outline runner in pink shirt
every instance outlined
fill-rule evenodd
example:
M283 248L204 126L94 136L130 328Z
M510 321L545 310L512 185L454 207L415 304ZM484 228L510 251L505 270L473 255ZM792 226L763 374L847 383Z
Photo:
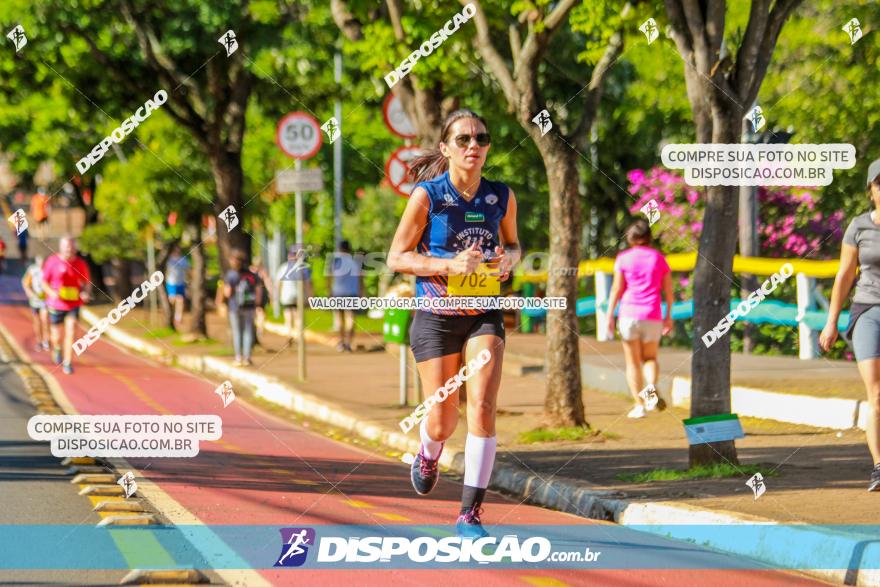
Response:
M673 327L670 311L673 301L673 289L670 269L663 254L650 246L652 238L649 223L642 218L632 223L625 232L629 248L619 254L615 261L613 282L608 306L609 320L609 332L613 334L615 321L614 314L619 300L620 304L618 326L623 344L626 363L626 377L635 405L627 416L631 418L645 418L646 409L665 408L663 400L645 402L639 394L645 389L655 394L659 370L657 359L660 337L670 332ZM661 308L661 291L666 302L667 312L664 319Z
M62 322L64 326L63 351L63 371L67 374L72 374L72 348L76 322L79 314L79 307L89 300L90 276L88 266L84 260L77 255L74 238L62 237L59 242L59 252L48 257L42 267L43 290L46 294L46 305L49 312L51 341L53 349L53 361L57 364L62 363L61 334Z

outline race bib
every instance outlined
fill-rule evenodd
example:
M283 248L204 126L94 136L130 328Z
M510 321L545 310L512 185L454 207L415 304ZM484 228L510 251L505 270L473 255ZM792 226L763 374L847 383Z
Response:
M59 299L66 301L78 301L80 298L80 291L78 287L68 286L61 286L59 289Z
M481 263L477 268L476 272L468 275L448 275L447 296L489 296L500 295L500 281L499 276L490 275L498 269L491 267L486 263Z

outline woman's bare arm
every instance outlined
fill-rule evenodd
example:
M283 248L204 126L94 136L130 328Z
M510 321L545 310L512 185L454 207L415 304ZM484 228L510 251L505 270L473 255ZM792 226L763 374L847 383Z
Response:
M622 295L626 288L626 284L625 279L621 271L614 271L612 285L609 295L607 312L611 320L613 320L616 307Z
M395 272L410 274L421 276L446 275L449 271L449 259L431 257L417 253L415 249L429 221L430 200L425 189L418 186L413 192L408 202L393 239L388 255L387 262L390 269Z
M833 285L831 299L826 324L819 338L819 345L824 351L828 351L837 339L838 333L837 324L843 304L849 294L856 277L858 265L858 248L844 243L841 248L840 265Z
M834 282L829 309L828 322L836 323L839 317L844 302L849 294L856 277L858 265L858 249L853 246L842 243L840 262L839 268Z

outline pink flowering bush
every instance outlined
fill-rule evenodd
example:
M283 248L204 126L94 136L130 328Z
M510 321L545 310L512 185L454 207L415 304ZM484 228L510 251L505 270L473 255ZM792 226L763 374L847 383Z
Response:
M655 167L647 172L640 169L633 169L626 175L630 183L629 190L637 200L629 209L632 214L641 215L640 209L653 199L658 207L660 218L652 227L652 234L665 254L692 251L702 229L703 204L700 193L694 188L688 186L680 175L663 167Z
M837 255L843 232L844 212L839 210L827 216L817 209L815 193L808 188L760 187L758 191L759 211L759 234L761 257L828 259ZM633 169L627 175L630 193L636 198L629 210L633 215L641 215L640 209L652 199L656 202L661 217L652 227L653 234L664 253L695 252L701 230L704 207L701 189L688 186L680 175L663 167L655 167L648 171Z
M759 206L759 229L762 256L774 257L821 259L830 259L836 256L844 231L844 211L838 210L829 215L825 215L816 209L816 194L808 188L793 187L789 188L772 187L768 188L761 187L758 192Z

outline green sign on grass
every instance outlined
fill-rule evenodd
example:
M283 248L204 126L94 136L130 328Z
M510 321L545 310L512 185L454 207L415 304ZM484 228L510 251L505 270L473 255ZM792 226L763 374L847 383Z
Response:
M690 445L732 440L745 437L740 421L736 414L720 414L686 419L683 421L688 440Z

